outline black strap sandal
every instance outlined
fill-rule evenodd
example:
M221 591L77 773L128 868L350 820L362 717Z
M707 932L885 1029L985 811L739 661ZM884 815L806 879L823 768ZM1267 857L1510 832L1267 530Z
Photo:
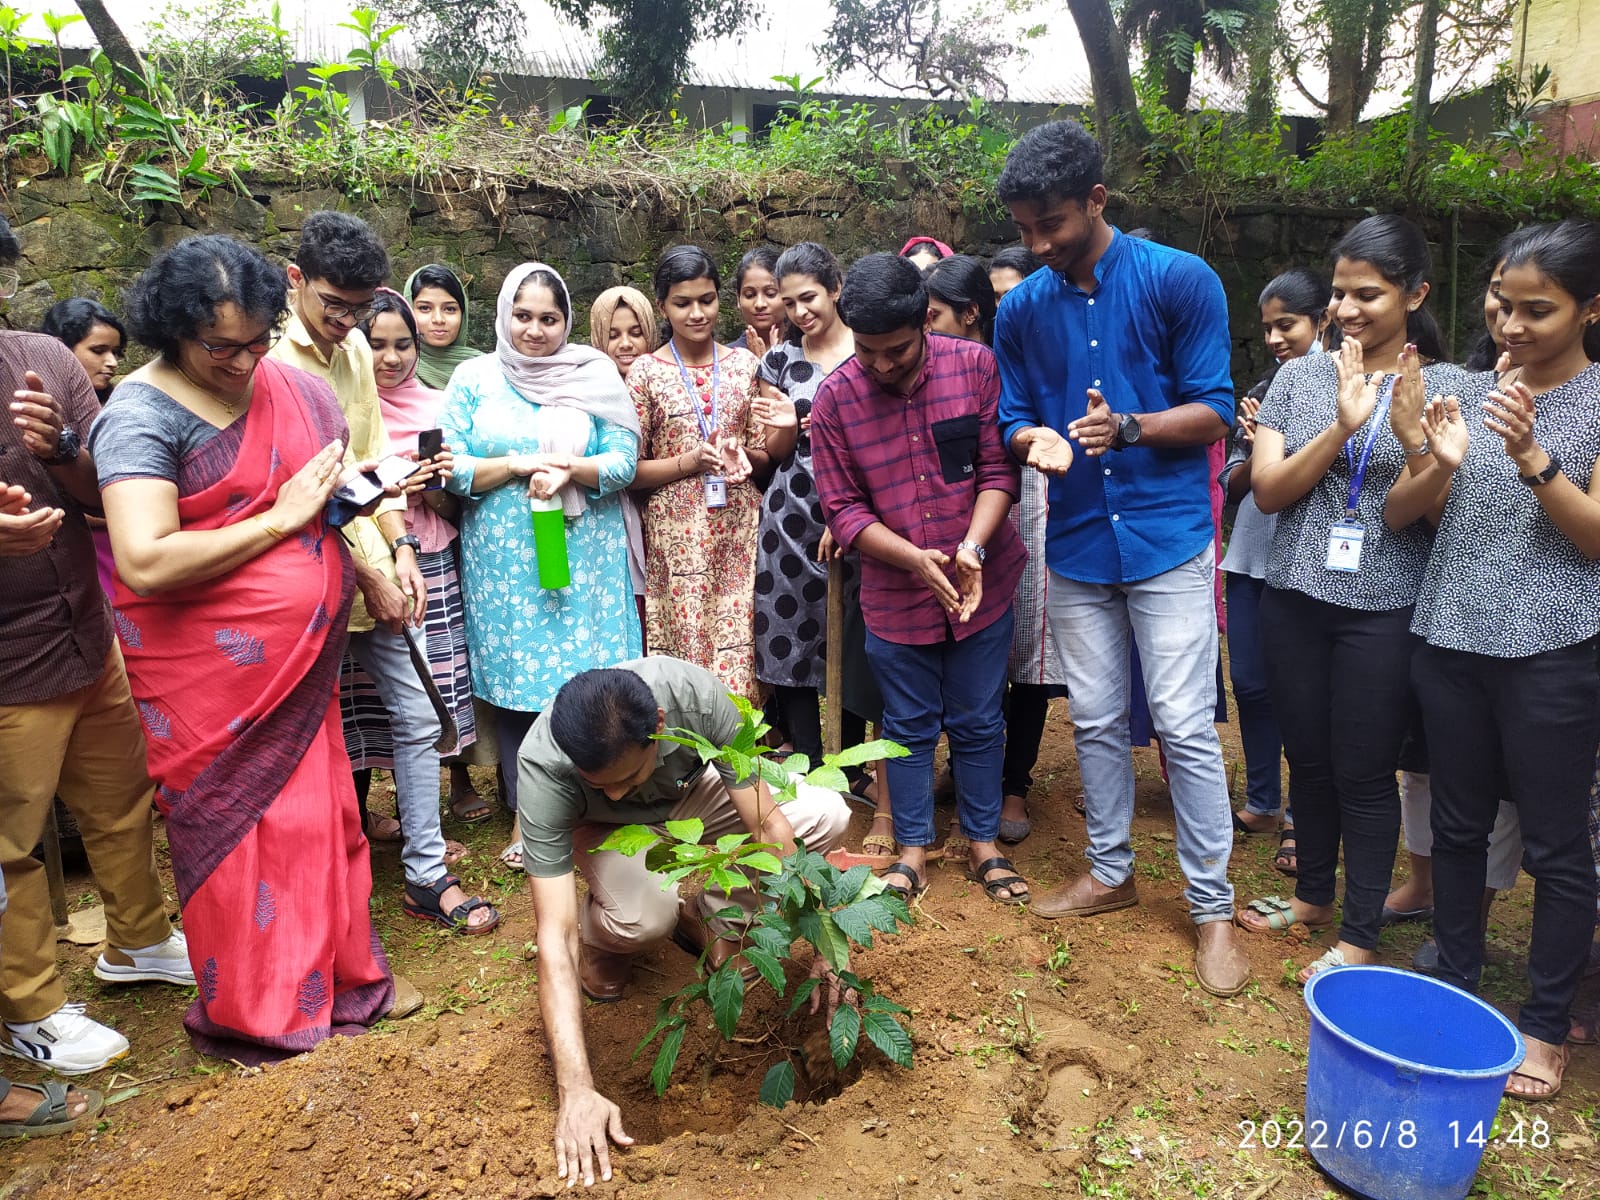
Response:
M882 878L886 881L885 890L895 894L908 903L913 899L923 894L927 889L927 885L915 869L903 862L896 862L883 872ZM910 881L910 886L903 886L898 884L887 882L893 875L900 875Z
M1292 878L1297 875L1297 844L1294 827L1286 827L1279 832L1279 847L1273 859L1274 868L1284 875Z
M1026 880L1015 872L1014 864L1005 856L994 856L968 872L967 878L980 884L989 898L1003 904L1019 904L1028 902L1031 893ZM1005 869L1013 873L994 879L985 878L987 873L997 869ZM1002 897L997 893L1002 889L1011 893L1010 897ZM1022 885L1023 893L1018 895L1015 885Z
M426 885L407 883L405 887L404 909L408 915L440 924L455 934L476 935L487 933L498 925L501 919L498 910L480 897L471 897L447 913L442 908L441 896L452 887L460 886L460 879L448 873L433 883ZM469 924L470 914L479 909L487 909L494 914L492 919L478 925Z

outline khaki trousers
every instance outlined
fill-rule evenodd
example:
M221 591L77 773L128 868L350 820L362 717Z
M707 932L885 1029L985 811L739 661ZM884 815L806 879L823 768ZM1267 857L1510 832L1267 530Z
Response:
M85 687L36 704L0 706L0 860L9 907L0 934L0 1019L19 1023L42 1019L67 1001L55 959L55 934L44 867L31 853L42 837L52 800L58 794L77 820L95 881L105 905L108 944L121 949L141 949L162 942L171 932L155 863L144 731L130 692L120 647L113 643L100 678Z
M662 940L672 933L679 915L679 890L675 884L663 890L660 877L647 870L644 853L629 857L614 851L595 851L616 826L587 824L575 828L573 836L575 861L586 882L591 900L580 911L580 935L583 942L613 953L632 953ZM802 784L797 797L781 806L797 837L810 850L824 854L842 842L849 824L849 808L839 793ZM699 775L668 819L699 818L704 824L703 842L746 830L720 775L710 766ZM759 907L754 889L741 889L726 895L708 890L699 897L701 915L708 917L733 903L751 914Z

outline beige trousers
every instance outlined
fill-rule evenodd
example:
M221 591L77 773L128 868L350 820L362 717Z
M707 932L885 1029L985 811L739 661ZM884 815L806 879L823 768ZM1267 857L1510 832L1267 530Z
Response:
M171 935L153 851L152 818L143 727L131 696L120 647L113 643L100 678L85 687L37 704L0 706L0 861L9 903L0 934L0 1018L17 1023L38 1020L59 1009L66 999L55 958L55 934L44 867L31 853L42 837L51 804L57 793L77 820L96 884L105 903L108 944L121 949L145 949Z
M584 942L613 953L632 953L667 938L676 926L679 908L678 886L662 887L660 878L647 870L644 853L629 857L613 851L595 850L616 827L586 823L573 831L575 863L584 877L591 897L580 915L580 936ZM781 806L797 837L810 850L824 854L843 841L851 814L839 793L802 784L795 799ZM723 835L746 831L721 776L710 766L698 776L668 818L675 820L698 818L704 823L703 841L710 842ZM755 890L746 888L727 895L707 890L699 898L700 911L706 918L733 903L751 914L759 907Z

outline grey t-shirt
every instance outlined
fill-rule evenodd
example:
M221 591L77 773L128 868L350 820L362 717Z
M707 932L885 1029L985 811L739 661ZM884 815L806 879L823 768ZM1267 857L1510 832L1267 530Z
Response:
M667 819L704 768L697 751L668 741L658 742L656 770L642 786L616 802L582 780L575 765L554 741L551 718L559 706L559 697L532 727L519 752L519 824L525 869L537 878L558 878L574 869L572 832L579 824L658 824ZM618 664L615 669L633 671L648 683L664 716L666 729L691 729L719 747L732 742L742 725L741 717L720 679L705 669L669 656L653 656ZM729 787L747 784L720 762L715 767Z
M125 479L154 478L178 482L182 461L222 430L199 417L159 389L140 381L127 381L116 387L90 433L90 446L101 489Z
M1387 409L1381 404L1352 439L1357 459L1374 423L1381 420L1356 508L1365 533L1358 572L1331 571L1326 565L1331 526L1345 516L1352 471L1348 455L1342 452L1308 494L1279 513L1265 579L1272 588L1298 591L1330 604L1362 611L1381 612L1412 606L1431 550L1432 531L1423 519L1398 532L1389 530L1382 515L1389 488L1406 468L1405 452L1388 425ZM1337 409L1338 374L1335 355L1318 353L1285 363L1274 379L1257 415L1257 424L1281 432L1286 456L1300 451L1333 423ZM1434 364L1422 370L1428 394L1459 394L1467 376L1453 364ZM1387 389L1393 377L1385 377L1379 388Z
M1589 560L1549 517L1533 489L1522 483L1515 463L1505 452L1503 439L1485 426L1482 404L1496 381L1493 371L1468 377L1458 394L1470 437L1468 454L1455 473L1417 601L1412 630L1435 646L1501 658L1519 658L1574 645L1600 634L1600 564ZM1600 451L1600 365L1593 364L1573 379L1535 398L1534 440L1561 463L1564 476L1586 491Z

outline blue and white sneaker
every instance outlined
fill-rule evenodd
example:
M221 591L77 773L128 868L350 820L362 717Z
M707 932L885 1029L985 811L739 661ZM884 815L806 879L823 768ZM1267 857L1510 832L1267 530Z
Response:
M64 1075L78 1075L99 1070L130 1053L129 1041L118 1032L86 1017L84 1003L68 1003L40 1021L21 1023L5 1022L5 1036L0 1038L0 1051Z

